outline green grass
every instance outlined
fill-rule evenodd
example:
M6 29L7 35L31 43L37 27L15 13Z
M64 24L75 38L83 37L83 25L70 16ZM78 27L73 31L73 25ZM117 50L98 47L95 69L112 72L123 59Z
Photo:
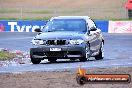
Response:
M48 17L38 18L4 18L0 17L0 20L48 20L52 17ZM94 20L106 20L119 21L132 21L132 19L123 19L111 18L105 19L95 18L91 18Z
M6 51L0 51L0 60L4 61L5 60L9 60L13 59L16 55L12 53L10 53Z
M37 14L49 14L53 12L46 10L35 10L33 11L24 11L24 13L28 13Z
M21 11L14 9L0 9L0 13L17 13Z
M47 10L23 10L22 8L22 13L26 13L39 14L48 14L53 13L51 11ZM21 9L0 9L0 13L2 14L3 13L20 13L21 11Z
M0 16L0 20L49 20L51 17L37 18L1 18Z
M117 18L108 18L104 19L96 18L91 18L94 20L105 20L118 21L132 21L132 19L127 19L129 18L125 19L127 18L122 19L124 18L121 19Z

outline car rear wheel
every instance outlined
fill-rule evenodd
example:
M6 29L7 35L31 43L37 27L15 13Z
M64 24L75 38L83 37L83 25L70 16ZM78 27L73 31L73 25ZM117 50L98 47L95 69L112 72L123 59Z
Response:
M103 42L102 42L100 50L98 55L95 56L96 61L97 60L100 60L104 58L104 46Z
M36 59L31 58L31 62L34 64L39 64L41 61L42 60Z

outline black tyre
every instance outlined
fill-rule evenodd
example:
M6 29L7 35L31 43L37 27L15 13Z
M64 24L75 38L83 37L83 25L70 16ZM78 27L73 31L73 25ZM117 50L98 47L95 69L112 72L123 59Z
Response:
M38 59L33 59L32 57L31 62L34 64L38 64L42 61Z
M79 58L80 62L84 62L88 59L85 57L81 57L83 58Z
M48 61L52 62L50 63L55 63L57 59L53 58L52 59L48 59Z
M96 60L100 60L104 58L104 46L103 41L98 55L95 56L95 58Z

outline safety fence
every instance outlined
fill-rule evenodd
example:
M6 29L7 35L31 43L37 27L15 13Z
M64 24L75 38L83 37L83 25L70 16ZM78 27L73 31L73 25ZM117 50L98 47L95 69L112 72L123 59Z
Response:
M17 20L12 21L10 20L0 20L0 32L34 32L34 29L37 28L43 28L45 23L47 22L45 21L33 21L27 20L29 21L25 20L27 21ZM132 21L115 21L99 20L95 20L95 22L98 28L100 28L102 32L115 33L132 33Z

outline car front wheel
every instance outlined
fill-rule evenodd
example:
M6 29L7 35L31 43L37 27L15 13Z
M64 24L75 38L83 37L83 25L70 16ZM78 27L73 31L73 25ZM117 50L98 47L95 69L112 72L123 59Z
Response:
M31 58L31 62L34 64L38 64L42 61L40 60Z

